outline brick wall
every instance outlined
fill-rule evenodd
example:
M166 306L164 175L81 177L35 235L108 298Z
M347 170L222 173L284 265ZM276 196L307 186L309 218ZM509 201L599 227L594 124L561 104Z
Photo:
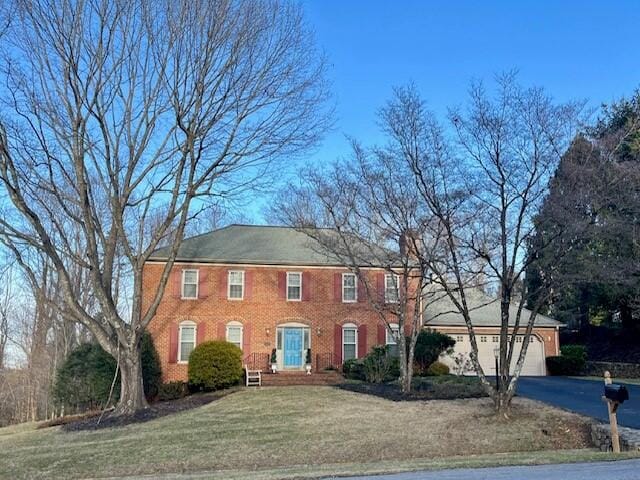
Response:
M242 323L244 327L251 324L248 341L243 348L244 355L255 352L269 354L276 344L276 326L290 321L310 326L310 345L313 358L318 354L334 354L336 324L353 323L360 327L366 325L366 352L378 343L380 318L367 302L345 303L336 299L336 275L348 270L333 268L284 268L265 266L230 266L199 264L195 265L179 264L175 266L157 312L148 329L153 338L161 360L164 381L187 380L187 365L170 362L170 347L172 330L176 331L180 322L190 320L198 325L198 341L204 341L224 338L225 327L228 322L235 321ZM288 301L282 297L282 289L279 285L279 274L289 271L304 271L303 286L307 298L302 301ZM197 268L200 273L200 286L201 298L194 300L181 299L179 293L181 273L184 268ZM150 263L145 266L143 276L143 299L145 305L149 305L158 283L164 264ZM227 300L227 270L245 270L245 291L250 295L242 300ZM382 271L369 271L367 275L372 289L376 288L378 278ZM363 356L364 341L360 338L358 356Z

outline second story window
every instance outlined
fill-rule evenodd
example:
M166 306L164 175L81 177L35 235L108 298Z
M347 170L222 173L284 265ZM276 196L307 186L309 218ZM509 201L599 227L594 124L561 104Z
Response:
M199 274L198 270L194 269L182 270L182 290L181 295L183 299L198 299L198 282Z
M342 276L342 301L346 303L351 303L357 301L357 288L356 275L352 273L343 273Z
M384 284L385 289L384 293L385 303L398 303L399 298L398 291L399 280L399 276L394 274L386 274Z
M302 298L302 274L298 272L287 272L287 300L292 301L300 301Z
M239 300L243 299L244 295L244 271L229 271L228 276L228 299Z

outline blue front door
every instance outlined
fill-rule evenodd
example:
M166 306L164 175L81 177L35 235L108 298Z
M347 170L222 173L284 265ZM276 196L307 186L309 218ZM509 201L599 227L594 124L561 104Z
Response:
M302 351L303 333L301 328L284 328L284 368L298 368L302 366Z

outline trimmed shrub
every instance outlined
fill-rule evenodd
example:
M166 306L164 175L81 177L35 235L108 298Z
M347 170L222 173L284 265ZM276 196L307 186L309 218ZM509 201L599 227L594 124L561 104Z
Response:
M450 371L449 367L445 364L441 362L436 361L429 366L426 371L427 376L436 376L449 375Z
M415 348L414 362L418 371L426 371L428 367L438 360L441 354L453 348L456 342L453 338L443 333L427 329L420 332L418 336Z
M563 376L580 375L583 371L586 363L584 359L575 357L560 355L562 356L551 356L546 358L546 363L549 374L557 376Z
M365 373L365 369L362 360L356 359L352 359L345 361L342 367L343 375L348 379L356 380L365 381L366 378Z
M585 345L569 344L567 345L561 346L560 350L562 356L567 357L576 358L585 361L587 360L587 351Z
M68 413L103 408L109 398L109 394L116 370L117 361L96 343L87 343L81 345L71 352L58 371L53 388L53 394L56 401L63 406ZM141 338L141 365L145 395L149 400L157 397L161 376L161 370L158 355L150 335L146 331ZM110 403L114 404L118 401L120 393L120 375L118 374L113 390Z
M161 370L159 357L152 338L148 332L145 332L142 337L141 344L141 356L143 383L144 392L147 399L154 399L158 396L161 383Z
M399 359L394 355L390 354L387 346L375 346L370 353L366 355L363 361L365 380L371 383L382 383L394 380L399 377Z
M189 393L187 384L185 382L177 381L171 381L173 382L164 383L159 385L158 398L159 400L164 401L179 399L185 397Z
M208 341L200 344L192 351L189 358L188 371L189 383L198 389L205 390L213 390L225 388L239 383L243 375L242 360L242 351L237 346L225 341Z

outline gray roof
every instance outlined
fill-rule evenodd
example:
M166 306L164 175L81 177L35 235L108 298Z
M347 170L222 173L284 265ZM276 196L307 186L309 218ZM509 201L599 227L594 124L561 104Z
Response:
M489 296L477 290L467 288L465 292L471 320L474 327L499 327L501 323L500 318L500 300ZM457 310L449 297L442 293L433 293L433 299L428 301L425 311L425 326L466 326L463 317ZM561 322L544 315L538 314L535 320L534 327L551 327L564 326ZM531 310L523 309L521 316L520 326L523 327L527 325L531 314ZM514 325L518 307L512 304L510 308L510 326Z
M176 261L189 262L280 265L325 266L337 266L345 264L333 255L318 242L302 231L289 227L276 226L242 225L233 224L204 234L184 239L179 249ZM379 256L371 254L371 249L376 247L367 247L363 244L360 249L362 259L359 266L370 266ZM150 260L161 261L166 259L168 254L167 247L156 250L151 256ZM320 230L323 234L331 235L332 230ZM387 255L394 255L391 251Z

